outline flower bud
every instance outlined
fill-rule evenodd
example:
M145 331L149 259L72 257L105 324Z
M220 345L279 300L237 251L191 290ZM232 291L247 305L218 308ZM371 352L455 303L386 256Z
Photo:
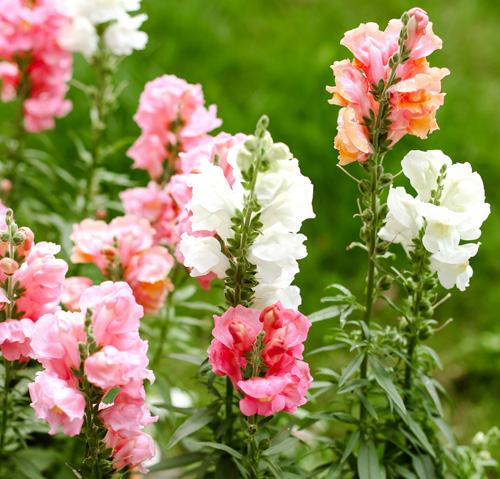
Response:
M472 441L472 444L476 447L483 447L485 444L486 437L484 433L482 432L478 432L474 437Z
M260 451L264 451L270 448L270 440L267 438L265 438L260 441L258 445L258 450Z
M283 326L283 315L278 306L276 304L267 307L263 309L258 319L263 323L263 329L266 331L272 328L277 330Z
M359 182L358 187L360 191L363 195L367 195L371 193L371 185L370 181L364 179Z
M19 266L17 262L14 259L10 258L3 258L0 262L0 269L6 276L10 276L14 275L16 271L17 271Z
M408 11L409 16L410 16L407 27L408 33L408 39L406 43L406 48L411 51L416 45L421 37L425 34L426 29L429 22L428 16L426 12L420 8L415 7Z
M105 256L108 261L111 262L113 261L116 255L116 251L114 247L106 244L101 247L100 253Z
M393 281L393 278L389 275L384 275L378 280L377 285L377 289L380 291L386 291L390 289L392 285Z
M25 241L26 237L24 233L18 231L13 235L12 242L15 247L17 247L19 246Z
M389 208L387 204L384 204L380 207L379 212L379 220L383 221L386 217L389 211Z
M433 335L433 331L430 325L426 325L423 329L420 330L418 336L420 340L424 341L428 339Z
M363 211L362 217L364 222L366 223L370 223L372 222L374 218L374 213L370 210L372 209L367 209Z
M381 175L378 181L380 187L385 187L391 185L393 180L393 176L389 173L388 173Z
M107 216L107 210L104 208L100 208L96 210L95 215L97 219L102 220L106 218Z
M12 184L10 180L8 179L2 179L0 183L0 190L6 193L7 193L11 190L12 186Z
M10 241L10 235L8 231L2 231L0 235L0 240L5 243L9 243Z
M17 249L19 258L26 257L29 253L32 248L34 241L34 233L30 228L26 227L21 227L18 231L14 236L21 234L20 235L24 236L24 240L21 245Z

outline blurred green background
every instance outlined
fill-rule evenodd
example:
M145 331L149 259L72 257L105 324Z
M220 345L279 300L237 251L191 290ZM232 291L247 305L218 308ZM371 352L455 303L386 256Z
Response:
M270 130L275 140L286 142L300 162L303 173L310 177L315 187L314 209L318 218L306 222L303 231L308 237L309 256L302 261L297 283L302 289L304 314L318 310L328 284L343 283L356 294L363 294L366 260L361 251L346 251L346 246L358 237L359 221L355 219L357 186L336 167L337 156L333 146L338 108L327 103L330 96L324 89L334 81L330 66L336 60L351 58L350 52L339 44L344 32L368 21L378 22L383 30L390 18L399 18L404 10L416 6L424 7L434 24L434 32L443 39L444 47L429 58L431 65L450 68L451 75L443 80L443 90L448 94L437 117L440 128L426 140L406 137L387 156L386 167L394 173L398 172L400 159L411 149L441 149L456 162L468 162L483 176L492 214L483 227L482 246L472 262L474 276L466 292L453 291L453 297L438 311L440 323L453 316L454 321L431 342L443 358L444 371L436 373L451 394L455 405L453 421L460 440L468 443L474 433L498 424L498 398L500 394L500 295L498 283L500 272L500 226L497 205L500 201L500 151L498 144L500 121L500 3L495 0L455 0L451 2L422 0L419 5L407 1L329 0L142 0L143 10L149 17L143 28L149 35L148 48L124 60L115 76L115 80L129 83L120 99L118 110L108 124L107 139L111 144L124 138L122 146L107 165L110 170L129 175L139 184L146 185L147 177L142 171L130 171L131 161L125 155L126 148L140 133L131 118L137 108L139 96L146 82L166 73L185 78L189 83L202 83L207 104L217 103L223 131L252 133L259 117L265 113L271 118ZM40 177L40 191L28 191L26 197L38 197L36 202L26 200L18 215L28 225L35 209L38 213L37 239L62 240L68 253L70 222L76 220L71 205L81 185ZM89 124L86 100L82 93L72 87L70 94L75 106L69 116L59 121L55 130L29 140L35 147L48 149L55 164L78 178L84 171L73 141L75 135L85 142ZM84 82L93 82L93 73L82 57L76 59L74 78ZM323 322L312 329L307 348L322 346L328 324ZM338 369L342 366L341 358L331 354L321 360ZM360 178L362 169L354 163L347 169ZM12 106L3 106L3 118L13 114ZM47 203L56 214L42 213ZM404 177L399 176L396 184L407 186ZM59 212L65 214L66 222L57 220ZM111 194L116 194L117 187L107 187Z

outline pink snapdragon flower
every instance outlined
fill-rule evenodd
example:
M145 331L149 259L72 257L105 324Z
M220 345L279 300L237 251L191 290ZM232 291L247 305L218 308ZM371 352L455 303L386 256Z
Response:
M155 314L163 305L168 292L172 290L172 286L168 276L174 262L173 258L166 249L160 246L154 246L156 231L146 218L140 218L134 215L128 215L113 219L108 226L105 222L86 219L80 224L75 224L71 238L75 244L71 258L73 263L95 263L103 273L115 279L123 279L128 282L134 291L137 300L145 309L147 314ZM110 271L111 266L115 264L116 259L119 266L121 278L114 277ZM115 239L119 245L115 249Z
M64 117L71 109L71 101L64 99L68 89L67 83L72 73L72 54L61 48L57 41L64 26L68 24L69 19L60 6L51 1L39 0L32 2L25 0L1 0L0 5L0 58L10 62L2 65L0 76L4 81L2 96L3 101L12 100L16 95L17 88L23 81L24 74L28 77L29 90L28 97L24 103L24 115L25 127L28 131L37 132L54 127L54 117Z
M209 362L217 375L228 375L236 388L246 395L240 402L242 413L248 416L255 414L267 416L282 410L292 413L299 406L305 404L305 395L312 381L307 364L302 361L303 343L307 337L307 333L311 323L301 313L285 308L279 303L268 307L262 311L246 308L240 305L235 308L230 308L222 317L214 316L215 326L212 332L214 337L208 350ZM249 359L255 352L257 336L263 336L260 357L265 366L264 375L256 375L247 376L247 367ZM252 364L253 371L260 366Z
M66 309L70 311L76 312L80 311L80 304L79 306L80 299L85 290L94 285L91 279L86 277L80 277L76 276L74 277L66 278L63 284L63 291L60 300Z
M3 357L8 360L12 361L30 357L35 359L35 354L31 346L31 341L33 337L34 322L30 319L24 318L20 320L11 319L0 323L0 345Z
M146 433L142 432L138 435L130 437L126 437L110 429L104 440L108 448L113 449L114 467L118 470L127 466L137 466L144 475L149 471L141 464L145 461L151 460L154 456L155 447L152 437Z
M28 385L29 390L32 401L31 405L35 410L35 417L47 421L50 427L49 434L53 435L58 432L58 428L62 425L64 434L71 436L79 435L83 423L85 410L85 399L83 394L65 381L61 379L54 373L50 371L36 372L35 382Z
M105 282L100 285L87 288L80 300L80 312L59 312L41 317L35 326L32 346L45 371L38 373L35 382L29 385L32 405L36 412L36 417L46 420L51 427L50 433L54 435L61 424L65 434L72 436L80 434L84 415L89 413L82 390L84 384L92 384L101 401L107 392L114 388L120 388L113 404L92 404L92 408L99 406L99 415L108 431L104 441L111 450L116 470L128 465L137 466L146 471L140 464L154 455L154 444L149 436L143 432L143 427L159 419L151 416L145 405L144 379L154 382L154 375L147 367L149 361L147 355L148 343L139 338L139 322L144 309L136 303L131 288L124 282ZM83 381L75 371L83 371Z
M333 96L329 103L341 106L338 121L338 134L335 140L335 146L339 151L339 164L347 164L354 161L365 161L371 152L368 132L363 120L372 110L376 117L378 110L378 104L371 95L372 84L378 84L380 80L387 81L390 72L389 59L399 49L398 40L403 23L399 20L391 20L385 31L380 31L378 25L374 23L362 24L357 28L347 32L340 43L345 46L354 54L353 62L346 60L334 63L332 67L335 78L335 86L326 88ZM392 123L387 137L394 143L407 133L424 138L431 132L438 128L435 118L437 109L443 104L444 96L441 92L441 79L449 73L449 69L430 67L426 59L429 54L442 47L442 41L434 34L426 12L418 8L409 9L408 38L405 46L411 51L409 60L404 64L397 67L396 74L401 80L389 90L390 94L389 99L392 109L389 119Z
M164 169L163 162L173 163L180 152L184 152L206 141L208 132L220 126L222 122L216 116L216 105L211 105L207 110L204 105L205 102L200 84L193 85L173 75L164 75L146 84L145 91L141 95L139 107L134 119L143 132L128 152L128 156L134 160L134 167L147 170L153 180L162 176Z

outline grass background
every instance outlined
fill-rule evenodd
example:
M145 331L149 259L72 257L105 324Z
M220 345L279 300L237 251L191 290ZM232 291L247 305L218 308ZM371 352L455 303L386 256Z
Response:
M224 122L221 131L252 133L259 117L265 113L271 118L270 130L275 140L286 142L300 161L303 173L310 177L315 187L314 209L318 218L306 222L303 232L307 235L309 256L301 262L301 272L296 280L303 293L303 313L315 312L328 284L342 282L359 296L363 293L366 259L361 252L345 250L347 245L358 238L359 221L352 218L356 211L357 185L336 168L337 156L333 146L338 108L328 104L325 86L334 84L330 65L336 60L351 58L350 52L339 44L344 32L372 20L384 28L388 21L415 5L409 1L329 0L143 0L143 10L150 17L143 27L150 37L147 49L124 60L114 78L128 83L106 133L109 143L122 141L125 148L140 134L132 119L145 83L166 72L184 78L189 82L202 84L207 104L215 103ZM434 31L443 39L444 47L429 58L432 66L447 67L452 73L442 81L447 97L436 118L441 128L424 141L405 136L387 156L386 165L394 174L400 170L399 162L410 149L441 149L456 162L468 162L483 176L492 214L483 227L482 246L472 262L474 276L465 294L454 290L453 297L437 312L440 323L453 316L454 322L430 341L443 358L444 372L437 374L451 394L456 408L453 421L460 440L467 443L475 432L498 424L498 398L500 394L500 324L499 320L500 226L497 206L500 201L500 150L498 146L500 118L500 27L500 4L493 0L456 0L449 2L422 0L418 6L425 8L434 24ZM39 177L39 183L29 183L18 215L28 225L37 215L36 238L62 241L68 253L70 224L78 218L72 206L81 186L81 178L84 170L73 141L75 136L87 141L88 109L84 95L73 87L69 94L75 105L70 115L58 122L55 130L28 140L32 146L48 150L56 167L71 173L69 181ZM122 147L107 163L108 169L131 176L139 184L146 184L147 176L140 171L130 171L131 162ZM93 73L83 58L76 58L74 78L84 82L93 82ZM328 324L320 323L312 329L307 348L322 346ZM321 359L338 369L342 366L342 357L333 355ZM13 106L3 105L2 117L13 116ZM361 177L361 168L356 164L349 166L349 172ZM399 176L396 184L407 186L404 177ZM107 187L113 195L118 189Z

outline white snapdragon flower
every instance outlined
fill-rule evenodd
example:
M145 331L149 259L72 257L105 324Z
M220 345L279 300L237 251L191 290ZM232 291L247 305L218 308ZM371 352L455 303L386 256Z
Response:
M146 46L148 39L148 35L144 32L138 30L147 18L147 14L140 14L133 17L124 13L114 22L107 28L104 34L104 42L113 54L118 55L128 55L132 54L133 50L143 50Z
M384 227L379 232L379 236L384 240L393 243L400 243L407 252L413 248L413 240L419 236L419 232L423 224L423 220L420 214L417 213L418 200L409 195L403 187L390 188L387 202L389 210Z
M281 277L282 277L284 269L292 279L299 270L297 260L305 258L307 254L306 248L303 244L306 238L305 235L283 232L276 228L270 228L261 234L250 248L248 259L251 263L257 266L257 271L261 280L267 283L271 283Z
M71 23L67 24L61 29L58 40L60 47L69 51L81 53L87 60L91 59L97 50L99 39L95 28L87 18L82 16L76 16L71 21Z
M67 2L68 14L72 17L82 16L86 18L94 25L105 23L113 20L117 20L126 12L135 11L140 8L140 0L71 0Z
M404 175L409 179L412 186L418 193L418 197L421 201L426 202L430 201L431 197L431 191L435 189L437 185L437 180L440 174L441 169L445 164L448 168L452 164L452 160L440 150L420 151L413 150L409 152L401 162Z
M216 274L219 279L224 279L226 276L226 272L230 265L228 258L222 253L220 244L218 240L211 236L205 237L199 237L191 236L186 233L182 233L179 248L184 257L184 265L189 268L193 268L189 274L193 277L203 276L212 272Z
M430 270L437 272L439 281L446 289L450 289L455 286L461 291L464 291L467 286L469 286L469 281L473 274L473 271L469 263L469 259L477 254L480 243L475 244L471 243L458 247L449 255L445 255L440 252L433 254L431 257Z
M231 187L221 168L212 164L207 160L202 160L199 169L200 173L190 175L187 182L188 186L193 187L193 193L191 202L189 206L193 214L191 219L193 231L216 231L223 240L227 239L234 236L231 219L235 216L237 209L241 210L243 203L243 191L240 185L235 183L235 187Z
M440 151L432 151L426 152L412 151L403 160L403 171L419 195L415 198L407 194L404 188L395 188L390 190L388 200L389 212L384 226L378 234L382 239L402 244L408 253L414 240L420 236L420 231L425 225L425 230L422 237L423 246L431 255L430 271L437 272L439 280L444 287L448 289L456 285L462 291L468 286L472 271L468 260L477 253L479 244L459 244L463 240L467 241L478 239L481 233L480 228L490 212L490 205L485 202L484 186L481 177L473 171L469 163L452 164L450 159ZM432 202L432 190L437 191L438 181L444 165L447 173L442 180L438 205Z
M301 303L300 289L296 286L287 286L281 287L275 284L260 283L255 289L255 299L252 308L261 310L268 306L275 304L280 300L284 308L287 308L297 310Z

